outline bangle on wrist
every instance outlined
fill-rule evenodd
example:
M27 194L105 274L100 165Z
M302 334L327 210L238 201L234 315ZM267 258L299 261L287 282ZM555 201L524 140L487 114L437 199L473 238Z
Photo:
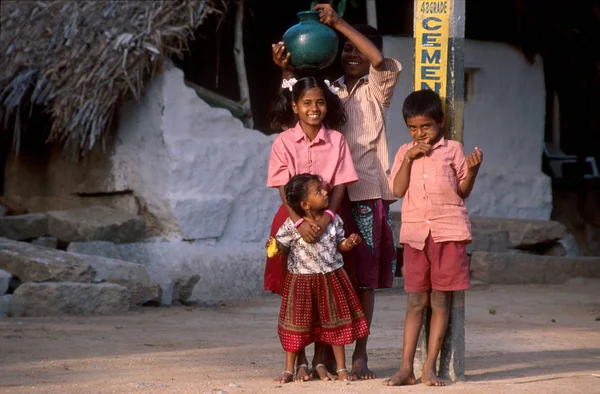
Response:
M294 222L294 227L297 228L304 222L304 218L300 218L295 224Z
M332 211L328 209L327 208L324 212L330 215L333 223L334 220L335 222L335 213Z
M411 159L405 154L405 155L404 159L408 162L410 162L413 160Z

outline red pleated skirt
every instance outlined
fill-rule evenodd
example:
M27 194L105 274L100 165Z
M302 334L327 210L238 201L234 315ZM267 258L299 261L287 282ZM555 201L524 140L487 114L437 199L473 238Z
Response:
M287 254L280 253L271 258L266 258L266 263L264 277L264 289L282 295L287 272ZM350 201L346 195L339 210L338 214L344 222L345 236L350 236L348 229L357 227L349 224L355 223L351 213ZM349 277L354 288L357 289L356 285L355 250L342 253L344 264L344 268ZM283 204L280 207L273 220L270 235L274 237L279 229L289 216Z
M369 331L366 319L357 296L345 270L341 268L325 274L294 274L288 273L286 277L279 317L278 334L284 350L290 352L297 352L314 342L319 342L337 346L350 345L357 339L367 336Z

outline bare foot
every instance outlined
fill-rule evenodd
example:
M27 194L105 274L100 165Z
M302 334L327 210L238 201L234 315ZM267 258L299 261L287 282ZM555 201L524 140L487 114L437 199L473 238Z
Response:
M329 372L324 364L316 364L318 365L314 368L318 378L324 381L329 381L334 379L333 375ZM314 372L313 375L314 377Z
M292 372L288 371L284 371L279 378L275 378L274 381L278 381L280 384L284 384L292 382L294 380L294 376Z
M354 360L353 359L351 374L355 376L359 379L363 380L376 379L376 374L368 369L368 358L358 358Z
M430 367L428 368L424 368L423 371L421 379L422 383L428 386L445 386L445 382L439 379L436 375L434 367Z
M341 368L336 371L337 373L338 380L343 381L353 381L357 380L356 376L350 374L346 368Z
M383 381L383 384L389 386L415 385L417 382L412 369L404 369L402 368L397 372L390 378Z
M294 379L297 382L301 382L310 380L311 376L311 373L309 369L307 364L302 364L298 366L296 370L296 375Z

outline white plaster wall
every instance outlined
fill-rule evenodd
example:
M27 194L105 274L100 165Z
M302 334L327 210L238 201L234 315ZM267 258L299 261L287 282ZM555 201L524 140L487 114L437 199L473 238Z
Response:
M212 108L199 98L193 90L184 84L182 71L169 65L165 72L151 83L140 104L127 104L122 110L114 161L120 164L114 170L126 173L127 183L144 204L148 212L164 227L165 235L172 239L249 242L265 242L271 219L279 204L279 197L276 191L266 188L267 165L273 138L255 130L247 129L226 110Z
M470 153L476 145L484 151L484 161L471 196L466 202L471 216L480 216L549 219L552 207L551 180L541 172L541 161L544 132L545 104L545 91L542 61L538 57L534 64L529 64L517 50L505 44L467 40L465 44L465 67L474 67L479 69L474 75L472 100L465 104L464 140L465 152ZM414 46L413 38L384 37L384 54L402 61L403 69L388 116L387 132L391 161L400 146L410 140L401 112L403 99L412 91ZM401 202L392 205L392 210L400 210Z
M123 259L146 265L152 280L161 285L163 292L162 304L171 304L174 283L179 279L193 275L200 275L191 300L198 302L209 302L222 299L262 295L262 276L265 258L264 243L268 235L272 218L281 203L277 191L266 187L267 168L273 136L266 136L259 131L247 129L226 110L212 108L200 99L193 90L185 85L182 71L169 65L164 73L152 81L140 103L128 103L122 110L113 160L113 170L140 201L146 214L162 229L162 237L144 243L119 245Z

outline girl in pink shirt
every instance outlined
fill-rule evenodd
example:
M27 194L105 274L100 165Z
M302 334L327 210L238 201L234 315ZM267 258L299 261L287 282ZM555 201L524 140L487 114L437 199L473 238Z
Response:
M347 185L358 180L347 144L342 134L334 130L340 128L346 122L346 116L340 101L326 81L310 77L298 79L284 80L279 97L273 108L271 115L271 127L279 129L295 125L279 134L273 143L269 162L267 186L279 188L282 205L273 220L270 236L274 236L289 216L295 225L303 240L310 243L316 242L334 219L334 214L340 206ZM322 180L324 189L329 193L329 208L333 214L325 214L317 220L304 220L287 204L284 187L294 175L305 173L318 175ZM287 270L287 255L280 254L266 260L264 288L278 294L282 294ZM301 354L298 369L304 369L297 373L297 379L304 380L309 379L306 357Z

